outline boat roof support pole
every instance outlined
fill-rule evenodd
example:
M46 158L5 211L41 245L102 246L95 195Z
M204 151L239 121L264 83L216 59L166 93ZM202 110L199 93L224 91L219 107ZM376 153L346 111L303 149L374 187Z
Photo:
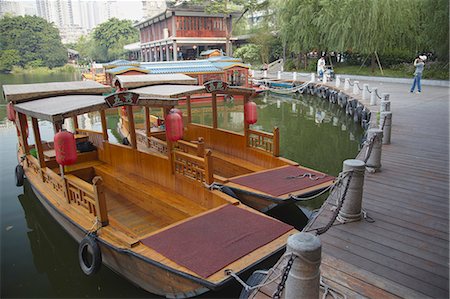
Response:
M192 122L192 118L191 103L191 97L189 96L186 97L187 113L187 122L190 123Z
M79 127L78 120L77 116L73 116L72 119L73 124L75 132L77 132L77 131Z
M26 115L22 113L18 113L19 123L20 127L21 143L24 154L29 154L29 147L27 139L27 117Z
M103 141L108 141L107 123L106 115L105 110L100 110L101 122L102 127L102 131Z
M212 94L212 105L213 123L213 127L215 130L218 126L217 103L217 95L214 91Z
M32 124L35 141L35 146L37 150L39 163L40 168L42 169L46 167L45 161L43 153L43 148L40 133L38 122L38 121L36 118L32 117L31 120L32 120Z
M167 149L168 159L171 166L171 170L173 174L174 172L173 153L173 142L168 139L170 138L167 138L167 129L166 131L166 137ZM167 107L163 108L163 112L164 118L165 120L166 118L173 106L171 107Z
M245 121L247 118L246 111L244 108L244 134L246 141L246 145L248 148L249 144L249 124ZM249 101L249 97L248 95L244 95L244 106L245 108L245 104Z
M150 116L150 108L148 107L144 107L145 115L145 123L146 139L146 145L148 149L150 146L151 131Z
M133 111L132 106L126 106L127 113L128 117L128 121L131 146L133 149L137 149L137 144L135 127Z

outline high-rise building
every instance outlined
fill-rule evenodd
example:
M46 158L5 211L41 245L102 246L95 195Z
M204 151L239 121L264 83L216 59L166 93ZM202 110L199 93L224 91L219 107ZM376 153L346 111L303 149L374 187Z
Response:
M162 12L167 8L166 1L167 0L142 0L143 16L143 18L148 18L158 14Z
M27 1L7 0L0 0L0 17L1 17L6 14L10 14L14 16L35 15L37 14L36 10L36 6L34 2Z

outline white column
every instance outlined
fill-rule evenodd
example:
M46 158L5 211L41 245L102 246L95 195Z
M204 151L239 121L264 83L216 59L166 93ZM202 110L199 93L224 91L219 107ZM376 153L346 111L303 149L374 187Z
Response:
M335 85L338 89L340 86L340 76L336 76L336 81Z
M264 70L263 73L263 77L266 78L267 78L267 70Z
M359 81L354 81L353 90L353 94L357 95L358 93L359 95L359 89L358 87Z
M350 87L349 81L350 79L349 78L345 78L344 85L344 90L348 90Z
M311 73L311 82L315 82L315 73Z
M361 220L362 199L364 179L365 164L363 161L354 159L348 159L343 162L343 172L353 171L351 177L345 200L341 209L338 215L337 220L343 222L351 222ZM347 173L343 183L343 189L346 186L349 178Z
M323 75L323 80L322 78L323 83L327 83L327 77L325 73Z
M300 232L288 237L286 253L287 255L292 254L295 258L293 262L286 281L284 299L294 299L301 298L318 299L320 290L320 274L321 252L321 242L318 236L308 233Z
M297 81L297 73L295 72L293 72L293 81Z
M377 88L373 88L372 91L370 101L370 105L372 106L376 105L377 101L376 95L377 93Z
M278 71L277 74L277 79L281 79L281 71Z
M362 99L363 100L367 100L369 98L369 94L368 90L369 86L368 84L363 84Z

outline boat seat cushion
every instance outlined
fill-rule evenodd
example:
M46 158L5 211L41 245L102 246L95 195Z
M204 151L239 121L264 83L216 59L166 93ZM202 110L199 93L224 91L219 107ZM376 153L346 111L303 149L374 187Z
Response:
M295 192L323 184L323 183L333 181L334 177L305 168L294 166L286 166L271 170L245 175L230 179L230 182L247 187L275 196L279 196L290 193Z
M185 267L201 276L206 278L224 268L233 262L276 239L291 230L293 227L271 218L231 205L227 205L220 208L196 217L141 240L142 243L180 265Z

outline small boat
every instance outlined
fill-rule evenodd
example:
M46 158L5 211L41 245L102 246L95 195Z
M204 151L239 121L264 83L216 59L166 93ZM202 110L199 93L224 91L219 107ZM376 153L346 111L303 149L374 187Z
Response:
M76 81L33 84L3 85L8 111L8 118L16 124L19 148L18 157L20 162L16 169L16 184L21 186L26 178L40 202L54 219L79 243L78 256L81 270L87 275L94 275L102 264L149 292L172 298L187 298L220 288L231 282L230 270L238 275L283 252L288 237L298 231L293 227L261 213L226 194L208 187L213 184L215 167L225 170L214 158L213 150L180 139L183 133L188 141L195 137L191 131L184 133L180 115L173 109L181 98L186 98L189 106L189 95L212 92L203 86L160 82L156 85L142 86L133 90L111 93L111 88L92 81ZM155 133L147 126L145 143L138 142L133 117L133 107L144 107L149 118L149 109L163 109L167 130ZM107 125L108 110L126 109L130 130L130 145L116 144L109 140ZM81 129L78 125L78 116L94 112L101 121L101 131ZM54 130L54 141L46 142L41 139L39 120L52 122ZM248 97L252 91L238 87L228 87L227 93ZM28 124L31 119L34 143L30 143ZM235 141L222 139L224 145ZM197 127L204 133L208 132L206 128ZM205 140L213 137L205 134Z
M280 157L279 128L274 128L272 133L255 130L251 126L257 119L248 120L256 115L256 106L250 99L257 95L254 89L230 86L221 90L213 90L209 95L209 116L212 120L212 125L208 126L192 122L192 98L199 96L193 92L183 97L183 107L178 106L187 112L183 117L185 125L183 138L174 145L181 151L203 157L204 148L212 150L211 158L214 164L213 177L214 187L225 192L251 207L265 213L277 206L294 202L299 199L317 194L330 186L334 182L334 177L306 167L301 166L296 162ZM115 87L137 93L149 92L151 87L142 88L143 85L159 84L163 79L172 84L196 84L191 77L182 74L170 75L150 75L117 76L114 82ZM235 90L241 90L240 96L244 104L243 119L241 126L242 133L222 129L218 127L219 110L217 103L217 97L236 96ZM150 148L161 146L165 148L165 140L160 138L164 133L164 126L157 125L146 112L145 120L137 130L139 146ZM130 121L125 113L121 113L121 118L119 130L124 137L129 136L136 128L130 129ZM217 81L210 81L204 85L210 90L208 85L217 84L221 86L228 86L227 82Z

